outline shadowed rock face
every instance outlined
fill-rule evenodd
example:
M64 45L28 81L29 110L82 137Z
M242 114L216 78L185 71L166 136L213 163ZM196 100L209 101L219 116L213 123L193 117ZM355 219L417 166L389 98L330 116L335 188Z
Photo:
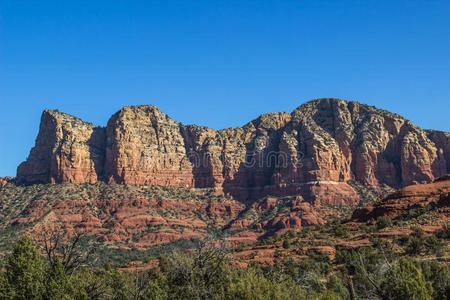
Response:
M290 113L273 113L264 115L240 128L232 128L217 131L209 128L182 125L152 106L125 107L110 118L106 128L95 127L76 118L54 111L44 111L36 143L27 160L18 167L17 180L24 183L53 182L92 183L99 181L136 185L156 185L174 187L213 188L219 193L228 193L239 199L257 198L268 194L277 195L302 195L308 202L355 205L359 200L357 193L346 183L351 179L374 187L384 184L397 188L419 182L432 180L450 172L450 135L442 132L428 132L418 128L400 116L362 104L334 99L322 99L306 103Z

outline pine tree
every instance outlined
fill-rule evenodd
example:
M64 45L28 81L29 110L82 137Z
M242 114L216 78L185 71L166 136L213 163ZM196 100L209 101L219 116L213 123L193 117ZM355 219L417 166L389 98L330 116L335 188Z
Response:
M6 282L11 288L14 299L42 299L45 288L44 285L44 273L45 275L44 267L45 267L43 259L40 257L36 248L31 240L27 238L22 238L15 247L11 255L8 257L6 267Z

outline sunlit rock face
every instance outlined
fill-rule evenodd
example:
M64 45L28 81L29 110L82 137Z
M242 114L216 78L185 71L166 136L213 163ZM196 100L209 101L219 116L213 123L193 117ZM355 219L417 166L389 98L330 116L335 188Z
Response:
M193 179L192 166L187 156L185 143L181 130L181 124L171 119L156 108L151 106L139 106L135 107L125 107L113 116L109 121L106 130L107 134L106 151L106 162L105 167L107 180L119 183L138 185L155 185L179 187L184 186L189 187L193 186Z
M446 175L432 182L424 184L417 184L405 187L389 195L382 200L376 203L369 204L354 211L352 216L351 221L356 222L366 222L384 216L392 218L397 218L409 211L422 208L432 207L434 215L434 223L439 224L438 220L441 219L444 223L448 221L450 217L450 175Z
M35 145L30 152L28 159L18 166L17 177L18 181L29 184L38 183L94 183L103 178L103 170L105 163L105 129L90 124L72 116L53 110L45 110L42 114L39 131Z
M231 128L217 131L209 128L191 125L186 126L172 119L153 106L141 106L125 107L111 117L106 128L97 127L66 114L48 110L43 112L38 138L27 160L18 167L17 181L28 184L39 183L94 183L98 181L134 185L153 185L171 187L210 188L217 193L225 193L241 200L255 199L268 195L282 196L289 195L300 195L307 201L318 204L357 205L359 196L347 182L351 180L375 187L386 185L396 188L408 185L432 180L450 172L450 135L442 132L424 131L400 116L363 104L334 99L318 99L302 105L291 113L272 113L264 115L239 128Z

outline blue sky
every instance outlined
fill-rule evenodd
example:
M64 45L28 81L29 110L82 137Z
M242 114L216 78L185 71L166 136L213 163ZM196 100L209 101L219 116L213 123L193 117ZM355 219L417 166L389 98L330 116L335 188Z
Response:
M18 163L26 158L37 134L41 111L46 108L58 109L99 125L105 125L109 116L126 104L155 104L178 121L219 128L239 126L265 112L276 111L290 111L308 100L323 97L335 97L363 102L401 114L422 127L450 131L450 1L423 0L391 1L374 0L348 1L219 0L215 1L125 1L117 0L37 1L0 0L0 175L14 175Z

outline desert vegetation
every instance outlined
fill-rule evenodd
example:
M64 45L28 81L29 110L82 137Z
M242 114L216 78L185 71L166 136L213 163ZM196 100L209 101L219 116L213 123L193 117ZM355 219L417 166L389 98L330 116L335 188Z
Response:
M3 185L0 195L0 299L351 299L450 299L449 243L448 193L441 190L448 184L440 181L432 185L417 186L405 197L398 193L379 201L371 190L362 188L358 192L367 199L366 204L353 212L351 207L328 204L313 206L300 197L266 197L245 205L229 198L183 188L176 189L145 186L125 186L101 183L80 185L70 184L21 186L10 184Z
M373 246L354 249L338 249L334 257L316 254L297 259L279 254L274 264L250 264L245 267L239 266L233 258L233 250L218 242L205 240L184 251L179 249L160 253L143 261L143 268L122 268L111 263L99 265L92 255L95 245L88 243L82 233L70 236L60 230L43 230L41 235L31 238L23 237L15 244L11 253L3 260L0 275L0 299L450 299L450 269L443 256L448 238L448 226L433 235L426 235L418 228L412 228L413 232L409 237L397 240L372 239ZM291 250L299 247L297 240L300 235L291 234L279 239L271 239L272 244L282 243L280 249ZM338 237L350 234L343 225L334 223L327 226L321 234ZM389 221L383 219L373 225L375 231L380 225L391 226ZM311 231L300 234L308 235Z

